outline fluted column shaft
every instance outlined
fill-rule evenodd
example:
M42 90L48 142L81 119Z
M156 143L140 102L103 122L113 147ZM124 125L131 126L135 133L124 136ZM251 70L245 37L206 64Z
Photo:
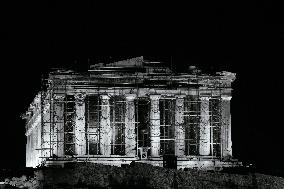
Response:
M109 156L111 155L111 142L112 134L110 122L110 105L109 101L110 97L107 95L102 95L100 96L101 100L101 106L100 125L100 152L102 155Z
M209 105L209 97L201 97L200 100L201 100L200 107L200 127L199 150L199 155L207 156L210 155L210 124Z
M160 95L150 95L151 104L150 117L150 132L151 150L151 156L154 157L159 157L160 145L160 118L159 103Z
M85 125L85 99L86 95L83 93L77 93L74 95L75 99L75 108L76 112L75 123L75 151L76 155L81 156L86 154L86 144Z
M135 107L134 100L136 97L137 96L133 94L129 94L127 95L126 96L126 102L125 121L125 155L128 156L133 156L133 158L136 154L135 148L136 146L135 133Z
M183 116L184 108L184 99L185 95L178 95L177 97L176 95L175 113L175 152L176 156L184 156L185 154L185 137L184 118L184 114Z
M53 154L54 154L59 157L65 156L64 155L64 103L65 95L54 95L53 100L53 106L52 115L53 119L52 132L52 141L54 141L52 146L53 148Z

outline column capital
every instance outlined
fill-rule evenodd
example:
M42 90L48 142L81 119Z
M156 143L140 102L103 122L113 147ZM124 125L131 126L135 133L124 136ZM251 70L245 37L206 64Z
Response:
M75 93L74 95L75 101L77 105L82 106L84 102L86 95L85 93Z
M186 97L186 95L184 94L179 94L174 96L176 97L174 98L181 99L182 99Z
M206 101L210 100L211 97L206 96L205 96L198 97L201 99L199 100Z
M125 97L127 101L132 101L138 96L135 94L125 94Z
M66 95L58 94L53 94L53 99L56 100L64 100L65 96Z
M78 101L83 101L85 99L86 95L86 93L75 93L74 96L75 100Z
M105 95L100 95L100 98L103 100L109 100L110 98L108 95L104 94Z
M221 96L221 99L225 101L230 101L232 97L233 96Z
M154 94L150 94L149 97L151 100L159 100L161 96L161 95Z

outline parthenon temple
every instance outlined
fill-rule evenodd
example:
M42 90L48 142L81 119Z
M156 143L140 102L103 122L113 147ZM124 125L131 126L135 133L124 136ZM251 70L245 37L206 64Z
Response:
M60 69L50 72L47 77L42 78L42 89L36 96L26 112L22 116L26 121L26 167L49 166L62 166L69 162L92 162L120 166L124 164L129 164L133 161L146 163L157 166L162 166L166 157L172 156L176 158L177 168L193 168L209 170L239 165L238 161L232 157L231 121L230 102L232 95L231 83L235 80L235 73L223 71L212 74L205 73L193 66L181 73L173 72L166 63L147 60L142 57L138 57L111 63L100 63L92 65L84 72Z

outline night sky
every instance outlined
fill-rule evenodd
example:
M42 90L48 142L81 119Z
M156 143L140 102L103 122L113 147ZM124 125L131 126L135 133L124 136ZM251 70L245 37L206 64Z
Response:
M277 172L284 170L283 100L284 96L282 90L283 84L282 74L283 54L284 28L280 21L281 14L268 8L234 9L197 9L184 5L134 5L130 6L116 5L97 5L85 0L85 3L61 3L49 2L38 6L37 10L26 4L14 6L10 12L6 14L6 20L1 31L1 79L2 83L1 92L2 99L1 124L1 162L0 167L25 167L25 126L19 115L25 112L40 88L41 75L48 72L48 68L59 67L71 68L79 70L87 70L88 64L100 62L110 62L140 56L171 62L176 71L185 71L189 65L195 65L208 72L225 70L237 73L237 78L233 85L233 97L231 102L233 153L234 157L244 162L250 162L256 165L259 169ZM261 4L257 7L265 7L270 5Z

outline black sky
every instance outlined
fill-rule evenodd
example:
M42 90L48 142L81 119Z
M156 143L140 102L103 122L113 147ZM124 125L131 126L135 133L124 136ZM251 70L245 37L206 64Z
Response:
M1 34L2 46L2 54L1 75L2 83L1 150L1 167L20 167L25 165L25 145L24 124L19 115L24 112L40 88L40 76L52 67L61 67L76 68L80 70L86 69L88 65L88 58L91 63L112 61L141 55L171 61L178 70L183 71L190 65L195 65L205 70L225 70L237 73L237 80L233 83L232 114L233 155L243 161L253 162L263 169L284 170L283 129L282 117L283 111L282 75L284 30L279 13L268 8L234 9L217 8L207 9L196 9L181 5L133 5L129 6L107 5L103 6L85 1L85 3L61 3L49 2L32 9L28 4L18 7L6 14L6 20Z

